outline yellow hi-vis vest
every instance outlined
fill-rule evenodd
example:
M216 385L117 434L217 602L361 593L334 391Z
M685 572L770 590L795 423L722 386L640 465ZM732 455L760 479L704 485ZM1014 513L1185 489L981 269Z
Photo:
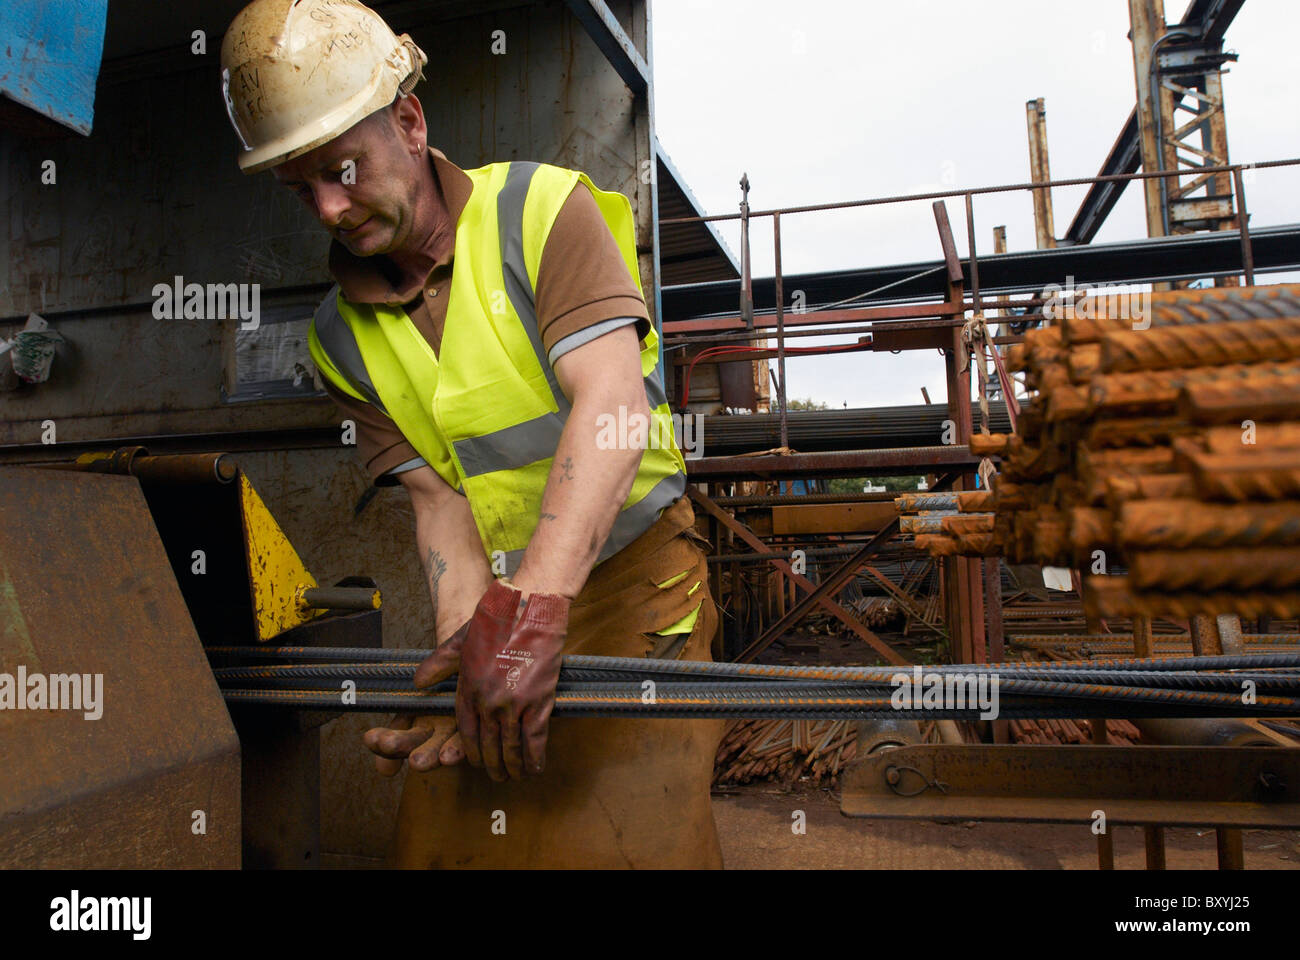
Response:
M308 336L311 354L322 375L345 393L384 412L443 480L468 498L485 551L497 572L514 573L538 522L542 495L571 405L558 384L543 347L534 306L534 291L543 249L557 214L579 179L589 187L639 289L631 203L622 194L598 190L585 174L549 165L515 161L465 171L473 182L473 191L457 223L454 266L441 346L437 356L401 307L349 302L335 286L317 310ZM643 431L616 410L591 427L599 441L645 446L633 487L596 562L604 561L642 534L685 490L685 464L674 435L671 414L657 367L658 338L653 326L641 345L641 368L652 418Z

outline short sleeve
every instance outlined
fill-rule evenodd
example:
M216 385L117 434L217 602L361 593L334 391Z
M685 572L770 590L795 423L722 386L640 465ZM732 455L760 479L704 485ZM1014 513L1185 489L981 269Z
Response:
M410 466L417 466L424 461L393 420L370 404L347 395L326 380L323 386L345 418L354 420L357 451L372 481L378 483L391 469L407 466L413 460L418 462ZM395 477L378 485L396 482Z
M638 339L644 339L650 329L649 315L643 298L629 272L618 245L586 185L578 181L558 213L547 239L538 268L535 296L539 327L544 347L549 352L559 341L592 325L630 316L636 320Z

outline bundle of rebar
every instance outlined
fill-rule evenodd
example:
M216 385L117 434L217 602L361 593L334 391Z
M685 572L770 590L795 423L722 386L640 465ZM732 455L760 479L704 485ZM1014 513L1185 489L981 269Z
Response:
M825 780L834 786L842 767L857 756L857 725L847 720L742 719L728 723L715 758L714 786L748 783L760 779L778 779L789 783L806 779L817 785Z
M925 543L934 551L1074 568L1083 572L1085 608L1092 617L1234 615L1283 617L1300 613L1300 284L1085 298L1054 326L1031 331L1007 356L1008 368L1022 372L1037 398L1020 419L1018 435L975 434L970 443L973 454L1000 457L991 532L955 523Z
M903 616L904 612L898 600L892 597L867 596L850 605L853 610L868 627L874 630L883 628L896 622Z
M1137 728L1126 720L1078 720L1064 718L1060 719L1029 719L1009 721L1010 733L1017 743L1044 744L1089 744L1097 742L1093 739L1092 724L1104 722L1107 728L1105 743L1112 745L1131 745L1140 742L1141 735Z
M847 721L780 720L742 719L728 723L715 757L713 785L715 789L762 780L782 782L788 787L799 780L813 786L837 786L841 770L858 756L858 725ZM1009 732L1016 743L1045 744L1093 744L1092 723L1106 723L1107 730L1106 744L1129 745L1139 742L1142 736L1134 725L1123 719L1073 719L1064 717L1048 719L1024 718L1009 721ZM932 723L922 724L922 739L928 742L938 739Z
M923 668L802 666L582 656L564 657L553 711L556 716L734 717L794 719L871 719L911 714L931 719L987 719L990 691L996 691L996 712L1002 718L1106 716L1300 716L1300 653L1263 652L1240 656L940 665ZM228 704L334 710L454 713L455 678L424 689L414 687L415 668L429 651L364 648L209 647L208 654L220 664L212 669ZM1251 684L1252 697L1241 696L1245 683ZM906 702L898 694L906 686Z
M900 533L913 534L917 548L928 550L932 556L984 555L993 549L994 515L994 496L992 491L976 490L964 492L934 492L906 494L894 499L900 514Z
M944 405L917 404L891 407L857 408L816 411L787 411L788 446L801 452L817 452L939 445L944 442L945 425L949 415ZM724 456L771 449L781 445L780 414L704 415L700 428L705 455ZM1009 431L1010 423L1003 401L991 401L990 406L990 430Z

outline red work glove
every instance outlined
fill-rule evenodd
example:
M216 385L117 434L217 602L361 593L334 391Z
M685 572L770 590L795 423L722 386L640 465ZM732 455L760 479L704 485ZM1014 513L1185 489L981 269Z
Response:
M533 593L525 601L521 592L499 579L490 586L478 604L461 651L456 707L457 724L469 764L484 767L493 780L522 779L525 773L537 774L543 770L548 723L554 702L567 626L570 599L562 595Z

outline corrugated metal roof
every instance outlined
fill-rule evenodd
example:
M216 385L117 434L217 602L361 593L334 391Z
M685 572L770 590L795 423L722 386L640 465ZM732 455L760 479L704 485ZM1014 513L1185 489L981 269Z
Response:
M711 223L660 225L660 286L734 279L739 277L739 262ZM681 217L703 216L704 212L683 178L656 139L658 202L659 220Z

